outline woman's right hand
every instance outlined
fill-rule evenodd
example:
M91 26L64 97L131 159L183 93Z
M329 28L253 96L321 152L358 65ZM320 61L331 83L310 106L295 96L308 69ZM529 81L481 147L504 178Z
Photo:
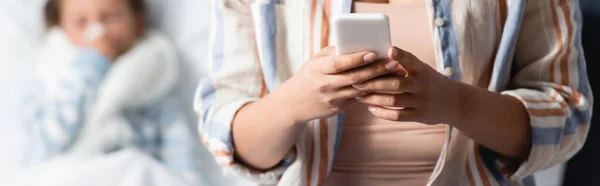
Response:
M336 56L334 47L326 47L306 62L289 80L285 82L276 89L273 94L279 95L279 100L289 106L296 123L304 123L314 119L329 117L345 110L353 98L366 95L369 92L363 92L352 87L352 85L361 83L388 73L397 71L399 64L392 60L387 60L375 61L375 53L367 51L344 55Z

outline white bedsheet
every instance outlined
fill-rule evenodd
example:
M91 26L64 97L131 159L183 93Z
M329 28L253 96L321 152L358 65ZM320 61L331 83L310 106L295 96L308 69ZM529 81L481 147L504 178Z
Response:
M45 163L34 166L14 177L9 185L20 186L80 186L84 185L89 186L150 186L155 185L159 186L164 185L192 186L192 182L186 180L174 174L160 163L146 154L132 149L128 149L104 156L93 158L81 158L69 156L59 156Z

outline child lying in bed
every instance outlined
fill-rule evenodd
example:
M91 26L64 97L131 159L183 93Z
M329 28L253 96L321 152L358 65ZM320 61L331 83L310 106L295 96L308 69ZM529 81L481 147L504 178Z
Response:
M36 120L33 130L36 144L34 156L42 160L60 154L67 153L86 157L106 154L128 148L134 148L144 152L158 160L174 171L191 180L196 180L198 170L196 158L197 146L196 141L188 127L178 104L172 96L178 77L178 64L174 48L163 36L151 31L146 31L144 23L145 9L143 0L48 0L45 9L45 20L48 31L41 55L39 72L45 89L39 95L41 100L38 106Z

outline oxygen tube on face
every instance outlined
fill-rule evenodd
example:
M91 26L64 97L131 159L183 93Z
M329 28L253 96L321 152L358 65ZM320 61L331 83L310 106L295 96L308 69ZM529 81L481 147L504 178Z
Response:
M105 30L104 26L102 24L98 23L88 26L85 32L84 37L85 42L91 43L93 42L104 34Z

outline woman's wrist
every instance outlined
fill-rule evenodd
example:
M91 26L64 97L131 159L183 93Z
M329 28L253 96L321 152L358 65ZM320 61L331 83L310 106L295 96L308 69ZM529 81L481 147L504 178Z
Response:
M449 84L450 89L447 93L451 95L447 97L450 99L446 101L448 105L449 104L447 112L446 120L444 123L455 127L460 125L464 123L464 119L468 117L471 113L471 110L469 104L473 101L472 98L476 96L472 89L469 85L453 80L449 79Z
M448 118L448 124L456 128L471 138L476 142L485 146L505 156L515 158L522 158L527 157L530 147L528 117L525 110L520 102L514 98L489 91L485 89L462 83L456 81L457 85L456 105L453 106L455 111L449 111L453 116Z
M286 93L280 90L276 90L261 99L262 102L268 110L267 114L268 113L274 114L270 116L279 121L284 125L291 127L293 127L300 124L305 123L306 119L304 119L303 114L301 109L296 109L298 108L297 104L292 102L293 98Z
M470 118L475 118L483 113L479 104L485 104L489 101L490 97L484 94L489 94L488 90L460 82L459 81L451 80L454 91L450 91L455 94L455 99L451 101L452 104L450 113L452 113L447 123L458 128L467 127L462 125L469 125Z
M234 145L236 150L235 155L244 164L257 170L267 170L277 165L289 151L297 140L304 127L298 123L298 117L290 108L285 92L274 91L258 100L245 105L239 110L234 119L232 126L232 130Z

